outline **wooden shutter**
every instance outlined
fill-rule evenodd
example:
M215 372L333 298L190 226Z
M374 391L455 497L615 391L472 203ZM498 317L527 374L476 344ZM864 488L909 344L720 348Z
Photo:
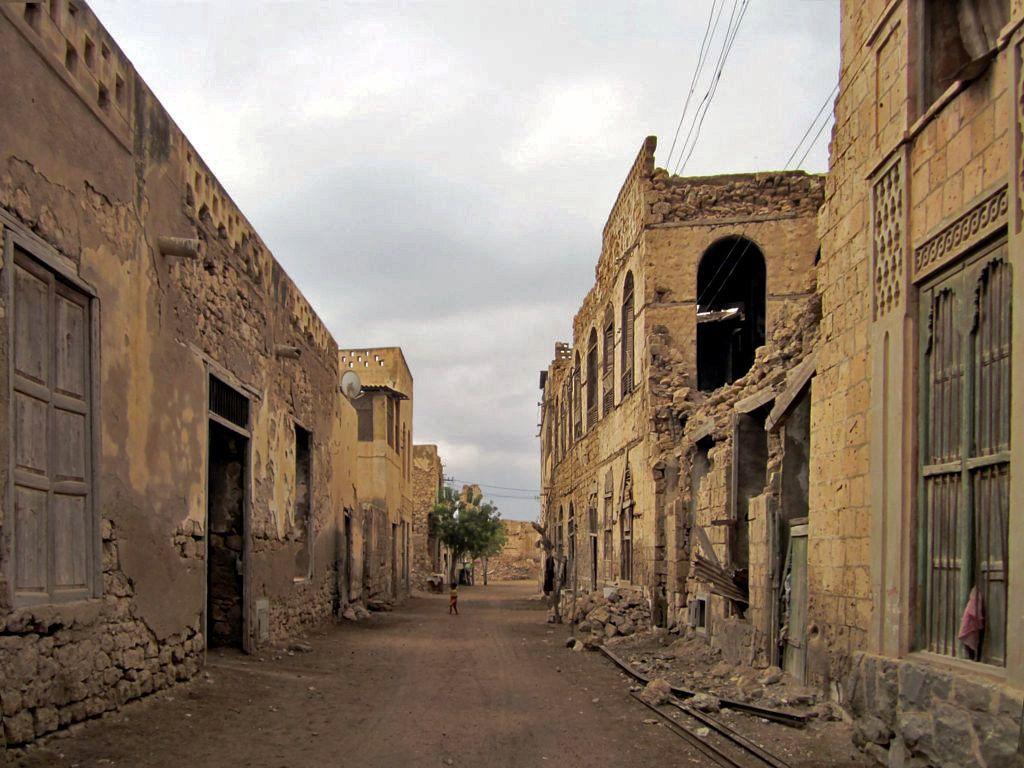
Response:
M921 318L923 354L921 400L920 583L925 598L919 621L920 645L942 655L966 657L968 653L956 637L971 588L977 587L982 598L986 624L978 660L993 664L1005 664L1010 445L1009 438L1011 306L1011 275L1005 242L930 284L922 291Z
M624 295L621 323L622 330L621 373L621 397L625 398L633 389L634 378L634 292L632 274L627 277Z
M592 330L589 341L587 356L587 429L592 428L598 419L598 388L597 343L596 332Z
M606 324L604 329L602 359L603 370L602 383L602 414L607 415L614 408L614 323L610 306L606 313Z
M14 589L19 600L29 602L88 598L91 590L93 520L91 512L91 414L90 327L89 298L59 280L25 253L16 249L13 279L14 314L13 339L14 573Z

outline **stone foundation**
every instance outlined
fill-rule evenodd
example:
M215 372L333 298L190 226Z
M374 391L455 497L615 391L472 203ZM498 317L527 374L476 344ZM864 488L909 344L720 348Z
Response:
M133 602L133 587L120 569L115 533L109 523L104 526L103 598L64 605L51 605L15 610L0 625L0 724L3 738L0 744L18 745L71 724L117 709L128 702L192 677L201 668L204 643L199 617L181 633L161 640L137 615Z
M1024 695L993 682L983 681L978 673L951 670L940 665L914 660L896 660L857 652L847 682L847 704L855 724L854 742L884 766L916 766L998 768L1024 765L1024 757L1018 751Z

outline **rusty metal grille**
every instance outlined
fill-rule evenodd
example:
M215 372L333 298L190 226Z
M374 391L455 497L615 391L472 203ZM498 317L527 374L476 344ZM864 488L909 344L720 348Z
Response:
M932 652L1000 665L1005 663L1010 444L1009 439L1011 310L1011 275L1004 243L961 267L922 293L925 331L922 402L922 563L921 580L925 598L920 623L920 646ZM978 588L986 621L978 654L974 654L957 639L961 618L972 588Z
M209 411L243 429L248 429L249 409L249 399L216 377L211 375L209 379Z

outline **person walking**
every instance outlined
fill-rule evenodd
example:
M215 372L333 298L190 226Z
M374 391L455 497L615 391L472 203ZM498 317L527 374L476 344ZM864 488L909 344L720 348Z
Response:
M454 580L451 584L449 608L449 615L453 614L458 615L458 608L457 604L458 600L458 582Z

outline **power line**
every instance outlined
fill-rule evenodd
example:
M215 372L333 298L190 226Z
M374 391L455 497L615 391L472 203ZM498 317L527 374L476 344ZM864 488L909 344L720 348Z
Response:
M837 83L823 103L807 128L805 132L785 163L784 170L789 168L790 164L803 144L812 129L822 114L838 92L839 84ZM812 140L810 146L813 146L824 127L828 122L827 118ZM803 158L797 165L798 166L803 162ZM807 153L803 156L805 158Z
M695 115L696 128L689 151L680 164L677 173L683 172L697 145L702 127L718 88L725 65L730 54L744 16L749 6L750 0L744 0L734 25L732 20L736 13L737 5L741 0L735 0L730 18L730 24L727 28L722 50L716 70L707 93L702 101L703 113L698 106L700 117L698 122Z
M713 0L709 13L708 20L698 54L698 59L687 95L685 99L682 111L665 164L666 168L671 167L671 160L694 91L707 59L707 54L710 50L710 40L714 37L726 0L722 0L722 5L718 7L718 13L716 17L715 12L718 0ZM715 23L712 28L712 19Z

